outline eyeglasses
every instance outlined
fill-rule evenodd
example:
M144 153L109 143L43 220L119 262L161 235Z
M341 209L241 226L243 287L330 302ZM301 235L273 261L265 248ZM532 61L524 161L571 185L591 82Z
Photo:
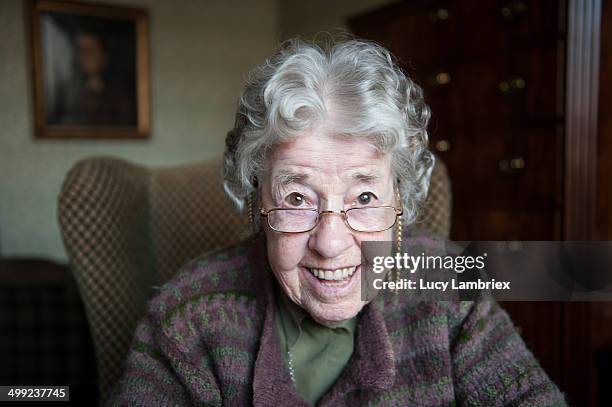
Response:
M387 230L394 226L397 221L397 218L403 214L403 209L390 206L380 206L376 207L351 208L346 210L334 211L320 211L316 209L297 209L275 208L268 210L261 208L260 211L261 216L266 217L269 227L274 231L286 233L301 233L313 230L317 225L322 215L329 214L338 213L342 214L345 222L350 229L359 232L379 232Z

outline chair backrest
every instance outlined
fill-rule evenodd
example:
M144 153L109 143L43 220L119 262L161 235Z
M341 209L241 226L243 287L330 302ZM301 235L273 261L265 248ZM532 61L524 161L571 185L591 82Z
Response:
M221 160L204 163L170 168L150 169L113 158L90 158L77 163L68 173L59 198L58 216L63 239L86 310L97 357L101 404L106 401L113 386L121 375L123 362L127 354L136 324L145 312L146 303L153 293L153 288L169 279L184 263L200 254L230 245L245 237L248 229L245 218L237 213L224 193L221 182ZM449 235L451 202L450 183L445 167L439 160L433 172L429 196L422 218L417 226L442 236Z

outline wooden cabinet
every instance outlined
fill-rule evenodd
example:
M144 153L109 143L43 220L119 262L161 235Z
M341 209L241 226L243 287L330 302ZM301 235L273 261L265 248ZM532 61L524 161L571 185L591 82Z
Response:
M453 221L451 236L455 240L559 239L561 230L562 188L561 180L562 156L563 80L564 25L560 21L563 14L561 2L548 0L535 2L478 0L474 1L407 1L350 20L353 31L360 36L377 41L390 49L406 72L423 87L426 100L432 111L430 130L431 147L447 165L452 178L453 200Z

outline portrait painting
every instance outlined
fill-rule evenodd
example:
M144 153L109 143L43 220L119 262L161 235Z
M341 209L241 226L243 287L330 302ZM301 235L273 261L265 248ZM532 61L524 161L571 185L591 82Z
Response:
M68 138L146 138L149 134L149 82L147 26L147 16L144 10L122 7L59 1L32 0L31 5L31 27L34 86L34 101L35 133L37 137Z

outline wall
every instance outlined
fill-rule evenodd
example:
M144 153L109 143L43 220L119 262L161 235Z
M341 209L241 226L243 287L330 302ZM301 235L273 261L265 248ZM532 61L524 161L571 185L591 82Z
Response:
M207 1L185 0L178 2L155 0L113 1L146 8L150 16L150 27L152 94L152 137L149 141L43 140L32 138L32 96L27 41L23 6L20 1L0 0L0 253L4 256L41 256L61 261L66 259L56 219L56 201L65 174L76 161L92 155L113 155L147 165L171 165L210 158L222 153L225 133L233 125L233 113L245 74L250 67L262 62L276 45L279 32L279 9L277 0L211 0Z
M347 18L372 10L397 1L398 0L310 0L306 1L284 0L280 0L280 17L281 37L285 39L295 36L299 36L306 39L312 39L320 32L339 30L348 30Z

